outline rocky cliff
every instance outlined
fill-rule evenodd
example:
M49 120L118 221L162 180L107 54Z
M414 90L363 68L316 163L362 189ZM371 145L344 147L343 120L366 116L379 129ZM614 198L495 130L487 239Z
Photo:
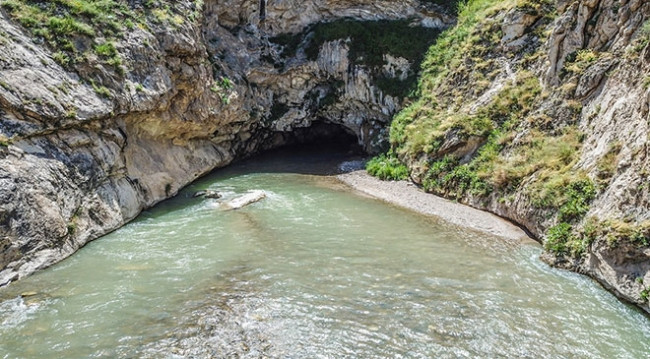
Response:
M372 162L369 169L387 177L399 170L379 171L384 167L397 167L396 159L405 164L412 179L430 191L506 217L522 225L543 242L546 250L542 258L551 264L590 275L622 298L649 311L650 277L650 194L648 178L650 151L648 64L650 60L650 4L643 1L486 1L469 2L460 12L458 25L441 36L424 61L420 92L414 103L397 115L391 127L391 150L388 155Z
M371 153L387 146L387 124L403 102L402 93L393 89L412 86L423 53L441 30L455 20L442 6L414 1L317 0L309 1L264 0L194 1L7 1L0 2L0 286L64 259L87 242L117 228L137 216L140 211L172 195L202 174L258 151L309 138L345 132L357 137L360 145ZM397 43L397 48L363 49L372 27L375 40ZM417 41L402 43L393 31L410 34ZM376 84L376 79L383 81L385 90ZM368 53L372 63L362 59Z

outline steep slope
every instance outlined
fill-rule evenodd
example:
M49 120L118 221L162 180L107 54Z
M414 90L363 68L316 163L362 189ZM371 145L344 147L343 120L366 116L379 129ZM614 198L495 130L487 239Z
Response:
M429 2L328 0L290 1L211 0L207 1L71 1L7 0L0 3L0 286L65 258L87 242L123 225L144 209L175 194L179 189L204 173L242 157L283 144L345 132L357 136L360 145L371 152L386 146L386 127L394 113L401 108L402 96L376 86L375 79L381 79L389 90L414 81L418 58L405 58L404 45L372 52L373 63L361 61L368 50L358 47L366 33L357 21L378 29L386 28L420 36L408 46L423 49L433 42L440 29L454 22L444 8ZM380 31L380 39L390 38L390 32ZM351 35L340 29L353 29Z
M650 4L642 1L546 1L542 0L508 1L474 0L461 9L458 25L443 34L429 52L425 61L417 99L397 116L390 130L391 152L369 164L370 171L386 176L403 173L396 158L407 166L409 175L426 190L514 220L543 241L547 251L543 259L554 265L590 275L619 296L649 311L648 300L650 284L650 190L648 183L650 149L648 67L650 56Z

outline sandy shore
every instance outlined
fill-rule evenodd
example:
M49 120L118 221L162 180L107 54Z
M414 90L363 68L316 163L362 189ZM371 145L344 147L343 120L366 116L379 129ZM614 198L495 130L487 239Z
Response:
M435 216L453 224L469 228L486 233L513 240L524 241L533 241L523 230L511 223L495 215L482 211L426 193L409 181L383 181L369 175L363 170L339 174L337 178L354 189L371 196L396 205L427 215Z

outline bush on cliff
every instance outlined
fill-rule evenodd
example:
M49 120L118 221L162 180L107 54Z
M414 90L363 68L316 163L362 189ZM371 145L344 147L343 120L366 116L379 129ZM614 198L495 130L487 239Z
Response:
M409 174L408 169L404 164L400 163L397 158L389 154L390 155L380 155L370 160L366 165L366 170L372 175L384 180L403 180L407 179Z

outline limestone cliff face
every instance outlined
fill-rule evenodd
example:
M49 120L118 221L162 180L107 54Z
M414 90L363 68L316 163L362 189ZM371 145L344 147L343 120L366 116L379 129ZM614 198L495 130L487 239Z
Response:
M464 43L482 52L482 61L470 53L454 57L465 66L449 70L444 79L422 83L431 95L423 94L414 107L398 116L393 128L393 149L410 168L412 178L431 191L495 213L520 223L545 244L543 259L551 264L590 275L620 297L649 311L648 298L650 283L650 194L649 188L650 132L648 72L650 32L650 3L636 0L596 0L562 1L502 2L486 9L476 9L490 15L471 26L486 38L494 39L491 45L469 38ZM426 126L433 129L427 142L417 140ZM425 109L435 98L435 113Z
M649 115L650 93L647 84L650 56L647 40L648 33L644 26L650 17L650 3L635 0L623 1L600 0L572 3L564 1L558 3L558 10L562 15L553 23L553 31L548 44L548 69L545 79L550 86L566 83L576 86L572 96L583 105L577 125L585 137L575 168L586 172L600 184L598 194L593 201L579 232L589 231L591 218L611 223L600 233L594 235L585 253L577 258L569 259L562 255L553 254L546 257L547 261L588 274L625 299L650 312L647 295L650 284L650 254L648 224L650 217L650 119ZM561 77L561 71L569 54L576 51L594 51L598 56L580 75Z
M116 229L135 217L143 209L177 193L179 189L205 173L241 157L295 140L294 129L310 127L314 123L338 124L359 138L359 144L371 152L385 144L387 123L400 106L403 98L386 94L372 82L380 71L387 79L417 72L413 64L388 52L382 68L351 64L349 39L339 38L316 44L316 56L308 59L303 50L309 40L295 46L298 52L284 51L287 46L270 41L276 35L309 36L309 25L345 17L361 20L410 19L412 25L441 28L450 25L454 20L437 6L423 5L416 1L267 0L187 1L157 3L161 8L149 8L136 2L130 10L138 22L113 40L119 66L96 50L100 40L73 34L71 40L75 49L67 54L83 54L83 59L61 64L61 50L55 45L46 45L36 32L20 24L20 11L10 6L0 8L0 274L1 286L67 257L90 240Z

